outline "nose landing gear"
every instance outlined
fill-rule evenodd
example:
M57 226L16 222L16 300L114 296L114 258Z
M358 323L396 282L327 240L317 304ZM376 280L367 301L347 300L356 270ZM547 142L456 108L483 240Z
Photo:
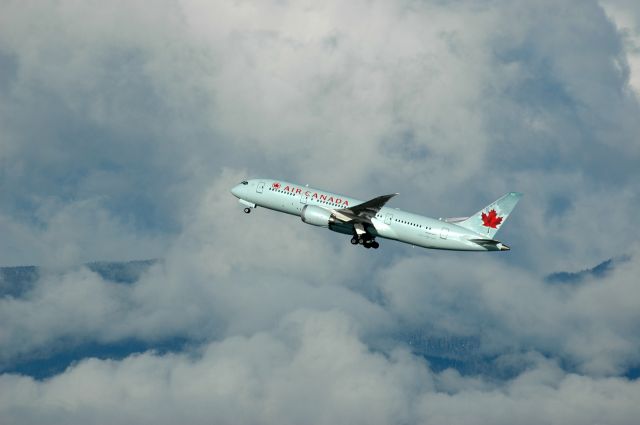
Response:
M248 214L251 212L251 208L246 207L245 209L244 207L244 211L247 215Z

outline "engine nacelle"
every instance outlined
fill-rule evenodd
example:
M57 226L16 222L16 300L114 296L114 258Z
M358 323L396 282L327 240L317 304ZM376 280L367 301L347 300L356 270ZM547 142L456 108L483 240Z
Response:
M332 215L331 211L325 209L317 206L305 205L301 212L301 218L304 223L316 226L327 227L331 224L335 223L335 219Z

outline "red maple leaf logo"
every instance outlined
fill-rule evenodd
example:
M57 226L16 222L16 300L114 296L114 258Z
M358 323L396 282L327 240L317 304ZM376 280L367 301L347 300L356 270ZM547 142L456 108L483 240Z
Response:
M281 184L277 182L276 182L272 184L272 187L275 189L279 189L281 186Z
M493 208L488 214L482 213L481 217L483 222L483 226L493 228L497 228L498 225L503 221L503 217L498 217L497 212Z

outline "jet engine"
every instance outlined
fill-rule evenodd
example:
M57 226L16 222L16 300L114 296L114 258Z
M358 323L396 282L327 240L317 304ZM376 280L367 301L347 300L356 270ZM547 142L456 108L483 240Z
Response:
M305 205L301 212L301 218L304 223L316 226L327 227L331 224L335 223L336 221L332 215L331 211L325 209L317 206Z

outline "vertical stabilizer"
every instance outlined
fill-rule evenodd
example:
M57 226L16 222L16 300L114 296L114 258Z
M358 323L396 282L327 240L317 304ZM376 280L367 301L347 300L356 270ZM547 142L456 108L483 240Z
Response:
M522 196L522 194L517 192L511 192L506 194L497 200L463 221L455 224L475 232L492 240L495 235L504 223Z

